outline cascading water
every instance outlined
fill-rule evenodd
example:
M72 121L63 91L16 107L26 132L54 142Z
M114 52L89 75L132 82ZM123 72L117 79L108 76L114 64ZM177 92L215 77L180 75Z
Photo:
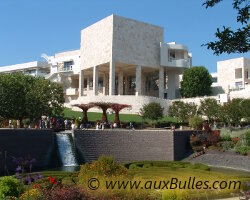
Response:
M62 163L64 164L62 165L67 167L70 166L76 166L78 165L76 159L75 152L73 151L73 147L71 142L70 139L70 135L68 134L63 134L57 133L56 135L58 147Z

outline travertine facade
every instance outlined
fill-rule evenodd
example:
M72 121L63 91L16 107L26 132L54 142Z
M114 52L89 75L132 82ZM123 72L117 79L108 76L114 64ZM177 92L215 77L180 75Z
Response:
M250 60L246 58L241 57L241 58L232 59L218 62L217 66L218 86L221 86L225 93L227 93L231 90L233 90L239 88L244 88L246 85L250 83Z
M161 27L114 15L111 15L82 30L81 33L81 47L80 51L81 61L81 70L79 80L79 99L71 104L90 101L97 101L101 99L110 102L116 99L117 103L125 103L133 105L133 113L136 113L148 99L154 97L155 101L165 102L163 99L172 99L176 98L179 88L179 76L185 68L190 67L191 61L191 57L186 46L173 43L167 44L164 43L164 31ZM138 96L141 96L142 101L138 105Z

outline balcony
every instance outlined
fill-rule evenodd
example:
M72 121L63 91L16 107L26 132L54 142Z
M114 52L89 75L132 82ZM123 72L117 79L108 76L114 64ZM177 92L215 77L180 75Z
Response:
M182 67L186 68L191 66L190 65L187 59L176 59L170 58L169 57L167 66L174 67Z
M78 88L69 88L67 89L66 90L66 96L72 96L79 95L79 93Z
M160 65L163 66L168 67L183 68L187 68L191 66L192 64L192 57L190 53L188 53L188 48L184 45L172 43L167 44L165 43L160 43Z

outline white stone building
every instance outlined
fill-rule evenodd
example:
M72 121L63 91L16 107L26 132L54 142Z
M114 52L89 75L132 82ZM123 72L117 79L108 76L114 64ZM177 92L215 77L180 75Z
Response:
M212 73L213 81L212 87L213 89L213 95L218 95L220 100L220 96L225 99L226 94L228 99L237 98L250 98L250 65L250 60L246 58L242 57L239 58L231 59L217 62L217 73Z
M188 53L188 49L186 46L174 43L164 43L164 31L161 27L114 15L111 15L86 28L81 31L81 43L80 54L81 58L80 67L81 68L79 82L79 96L78 100L71 103L87 103L93 101L106 101L120 103L124 103L132 105L131 113L137 113L143 104L155 101L159 102L167 109L168 103L168 99L174 99L179 96L179 75L182 74L184 69L192 66L192 55Z
M49 73L50 71L50 70L49 66L47 62L33 61L34 62L30 62L18 64L6 66L0 67L0 73L9 73L22 72L27 75L35 76L39 76L43 77Z

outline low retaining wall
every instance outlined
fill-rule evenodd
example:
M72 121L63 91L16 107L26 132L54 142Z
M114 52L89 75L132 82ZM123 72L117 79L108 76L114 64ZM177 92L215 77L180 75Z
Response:
M7 174L12 172L16 169L16 164L14 164L12 160L12 156L17 157L21 157L30 156L36 159L36 162L34 163L33 170L47 168L51 166L56 163L55 154L56 142L55 135L52 130L36 130L28 129L30 130L20 129L0 129L0 174ZM54 161L51 159L55 159Z
M99 156L104 155L109 155L113 156L116 160L122 162L136 161L155 160L153 161L167 160L171 161L175 160L179 160L183 158L187 155L189 144L189 137L192 131L175 131L175 132L167 130L138 130L134 131L130 130L98 130L86 130L88 131L75 130L74 132L75 144L78 150L82 155L84 162L90 162L94 160L97 160Z

